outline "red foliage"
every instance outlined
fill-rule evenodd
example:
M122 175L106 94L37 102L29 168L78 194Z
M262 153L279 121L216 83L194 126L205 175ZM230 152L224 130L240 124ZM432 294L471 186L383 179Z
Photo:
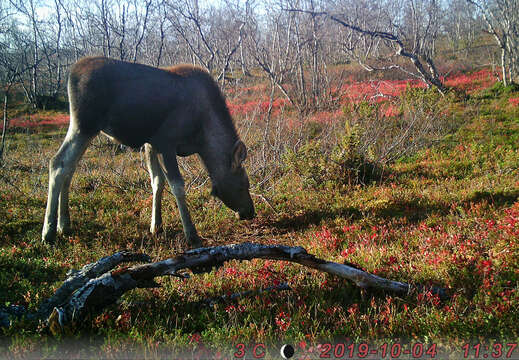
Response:
M515 97L517 98L511 98L510 97L509 102L512 106L513 107L518 107L519 105L519 97Z
M245 94L248 94L261 92L265 92L266 88L266 84L260 84L253 86L249 87L239 88L239 89L232 87L227 88L225 92L228 94L233 94L237 92Z
M336 236L332 234L329 228L323 227L321 231L317 231L315 234L315 239L318 241L312 241L312 246L324 248L328 250L333 250L331 251L337 250L342 241Z
M355 253L356 252L356 248L355 244L350 242L348 246L349 247L345 249L341 252L341 256L345 258L346 258Z
M404 93L408 87L415 88L425 88L426 86L423 82L416 80L396 80L392 81L381 81L355 82L344 85L341 89L344 95L343 99L347 102L356 102L364 100L368 100L372 102L380 103L392 97L397 97Z
M340 119L342 115L343 114L341 110L338 110L334 111L324 111L316 113L315 113L309 117L309 120L315 122L323 124L328 124L333 123Z
M117 317L116 322L117 327L125 331L128 331L131 327L131 312L129 311L124 311Z
M14 118L9 121L10 127L31 128L42 126L64 126L69 124L69 114L57 114L55 115L36 115L32 116L30 115ZM0 123L0 129L3 128L3 124Z
M471 92L485 88L489 87L494 84L496 80L499 80L498 76L493 73L490 69L482 69L482 70L470 73L458 73L445 79L444 80L445 86L452 87L469 92Z
M289 328L291 323L291 319L290 315L284 312L280 312L275 318L276 325L278 326L281 331L285 332Z
M392 117L397 116L401 113L398 108L387 100L401 95L409 88L425 88L426 84L418 80L385 80L365 81L361 82L351 79L348 83L338 88L333 88L332 92L339 102L343 105L365 101L381 104L379 109L381 117ZM240 116L254 112L262 114L267 113L269 106L269 101L265 96L266 87L263 83L252 87L237 89L231 88L227 89L227 94L235 93L236 98L254 96L259 99L241 103L228 101L227 106L232 116ZM499 77L488 68L471 73L458 73L442 80L444 80L445 85L470 92L491 86ZM64 114L56 115L39 115L18 117L10 120L11 127L31 128L44 125L55 126L66 126L69 122L69 116ZM336 122L342 118L342 111L338 109L315 113L310 116L309 120L325 124ZM272 104L272 116L280 115L282 108L291 104L286 98L275 98ZM519 97L509 99L509 103L514 107L519 107ZM289 117L287 124L295 125L295 120Z
M359 304L357 303L355 303L347 309L348 313L352 316L354 316L359 313Z
M259 111L261 113L266 113L269 107L270 101L263 99L265 100L251 101L244 103L233 103L227 102L227 106L231 115L231 116L242 115L255 111ZM281 108L288 104L289 100L278 98L272 102L272 111L273 115L279 114Z

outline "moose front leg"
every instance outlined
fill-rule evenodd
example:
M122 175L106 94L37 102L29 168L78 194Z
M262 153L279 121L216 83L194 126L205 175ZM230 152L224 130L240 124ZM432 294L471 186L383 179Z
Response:
M179 170L175 153L163 153L158 159L162 158L162 162L164 173L175 197L179 211L186 239L193 248L197 248L203 246L201 239L198 235L195 227L192 221L187 205L185 193L184 182Z
M49 186L47 203L43 228L42 233L42 241L49 243L54 243L58 226L58 207L60 207L60 216L63 216L60 222L60 228L65 231L70 221L68 210L68 188L78 161L85 151L93 136L87 136L80 133L75 126L71 125L63 142L56 155L49 161ZM73 118L70 123L73 124Z
M163 191L165 182L163 172L160 166L155 149L149 144L145 144L145 154L146 164L150 175L153 194L152 213L150 232L155 235L159 232L162 226L162 217L161 208Z

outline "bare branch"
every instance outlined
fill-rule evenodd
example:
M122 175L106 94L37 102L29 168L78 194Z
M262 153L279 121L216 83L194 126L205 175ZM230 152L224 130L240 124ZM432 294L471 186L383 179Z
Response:
M87 314L98 312L118 299L126 292L136 288L149 288L161 286L155 282L155 278L161 276L172 276L189 277L183 270L189 269L195 274L205 273L222 266L224 262L231 260L250 260L256 258L290 261L353 281L358 286L365 289L374 288L395 293L404 296L414 291L422 291L425 287L386 279L369 273L349 264L341 264L317 258L301 247L294 247L279 245L267 245L249 243L196 249L184 253L176 257L157 262L139 265L114 271L110 271L121 262L132 261L149 261L147 255L128 253L119 253L103 258L95 263L84 266L82 270L69 272L69 277L53 297L41 306L36 316L40 318L53 310L48 319L48 325L53 333L59 333L72 327L82 321ZM433 287L427 290L444 300L449 298L444 288Z
M392 44L396 49L395 54L409 59L412 63L420 75L420 77L424 82L430 86L436 86L441 93L445 93L447 89L439 78L431 59L429 57L426 61L431 71L429 73L425 68L416 52L407 50L402 40L396 35L385 31L369 30L350 23L342 19L343 16L331 14L325 11L316 12L308 10L290 8L283 10L290 12L297 12L309 14L313 16L324 16L339 24L360 34L372 38L378 38Z

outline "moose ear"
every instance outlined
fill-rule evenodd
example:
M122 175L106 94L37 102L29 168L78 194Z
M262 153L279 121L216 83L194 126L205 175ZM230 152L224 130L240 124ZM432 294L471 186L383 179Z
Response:
M232 156L232 162L231 167L233 171L234 171L241 167L241 165L246 158L247 156L247 150L245 144L240 140L238 140L234 146Z

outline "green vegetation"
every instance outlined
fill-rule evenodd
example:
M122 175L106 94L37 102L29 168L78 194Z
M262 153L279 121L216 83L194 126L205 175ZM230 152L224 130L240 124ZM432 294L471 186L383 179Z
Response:
M177 351L203 357L232 354L235 345L264 343L273 348L286 341L295 345L297 353L317 359L323 350L315 345L324 342L424 342L454 349L453 356L460 358L466 341L518 342L519 330L519 109L514 99L519 97L518 87L491 86L462 97L448 94L445 98L415 88L402 96L389 116L380 115L384 104L358 103L342 110L336 127L326 124L306 126L306 141L283 154L283 160L268 182L261 183L259 172L250 175L258 216L250 222L238 222L230 210L209 196L210 185L188 187L188 198L194 222L209 246L248 241L302 246L319 257L338 262L348 261L383 277L414 283L435 284L449 288L454 297L445 303L427 293L402 298L379 292L361 291L349 282L286 262L265 261L233 262L209 274L193 276L190 280L162 278L160 289L134 291L125 295L121 303L79 325L77 334L56 340L40 325L23 321L1 331L0 349L20 358L36 350L51 353L59 346L68 346L71 354L81 346L84 358L103 350L111 358L135 349L151 358ZM59 237L56 247L41 244L40 237L47 191L47 164L65 135L66 127L35 128L10 134L5 164L0 171L0 304L22 304L34 309L60 285L67 271L123 249L145 252L155 260L167 258L186 248L173 196L166 195L163 206L164 232L155 238L148 233L152 193L139 152L121 149L102 138L96 139L81 161L71 188L72 235ZM383 140L399 139L397 129L407 129L417 113L424 122L438 124L430 131L413 131L391 161L380 156L388 149L377 142L366 143L374 119L385 124ZM206 299L270 286L287 281L293 290L247 296L211 307L203 304ZM261 148L261 135L248 141L251 151L249 169ZM198 174L192 158L184 168L188 186ZM239 128L246 115L235 115Z

